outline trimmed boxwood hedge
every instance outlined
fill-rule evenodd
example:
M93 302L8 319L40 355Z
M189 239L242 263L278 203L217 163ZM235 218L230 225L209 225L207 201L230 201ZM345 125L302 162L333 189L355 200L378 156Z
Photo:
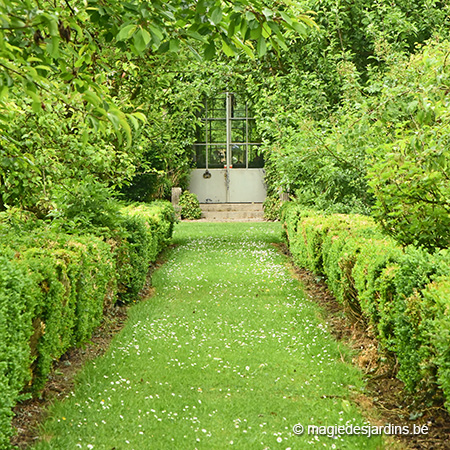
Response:
M0 448L8 448L13 431L11 427L12 409L21 399L31 395L37 395L44 385L55 361L71 348L80 345L89 340L95 328L99 326L106 311L117 301L126 302L134 300L144 285L150 264L170 241L175 219L173 207L169 202L160 202L149 205L131 205L121 209L121 217L116 229L87 235L66 234L47 228L32 221L10 220L0 220Z
M355 215L324 215L314 211L306 210L293 202L283 206L282 219L287 240L295 263L325 277L329 287L339 301L351 315L362 317L373 331L383 348L396 356L399 364L398 378L404 382L407 389L430 403L443 399L450 411L450 254L447 249L433 254L418 248L401 246L382 232L370 217Z

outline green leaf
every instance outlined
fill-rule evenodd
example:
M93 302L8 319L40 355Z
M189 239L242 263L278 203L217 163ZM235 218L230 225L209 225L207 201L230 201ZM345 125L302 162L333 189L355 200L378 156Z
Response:
M150 23L148 26L149 29L151 33L156 44L157 46L164 38L164 37L163 33L159 27L155 25Z
M146 45L146 46L150 43L151 39L151 35L150 34L146 29L142 29L142 34L144 41Z
M170 51L175 53L179 51L180 45L180 41L177 39L171 39L169 45L169 47Z
M246 35L248 30L248 25L246 21L244 20L242 20L241 23L240 31L242 36L244 40L246 39Z
M299 19L303 22L308 26L314 28L319 29L319 27L314 20L313 20L309 17L305 15L301 15L300 17L299 15Z
M294 30L298 32L301 36L306 36L307 32L306 26L302 23L301 23L294 21L293 21L291 25Z
M84 147L87 143L89 138L89 132L88 128L85 128L82 134L82 143Z
M249 11L247 11L245 15L246 19L248 22L252 20L255 20L256 18L255 14L253 12Z
M214 57L216 53L216 49L214 40L213 40L205 47L204 52L204 56L206 60L212 60Z
M255 57L254 53L250 47L248 46L252 44L250 43L252 42L248 41L249 45L247 45L235 36L232 39L233 42L239 47L244 50L244 51L251 59L255 59Z
M222 49L226 55L230 57L235 56L235 52L232 47L231 47L224 41L222 41Z
M146 30L140 29L134 35L133 39L134 45L136 49L139 53L142 53L146 48L151 39L150 35Z
M24 22L20 19L15 17L11 17L10 22L11 28L19 28L26 27L26 23Z
M116 137L117 136L119 144L121 145L123 142L123 137L121 132L119 131L121 130L116 130L115 133Z
M417 108L419 103L417 100L414 100L409 103L408 102L407 109L408 113L411 114L416 111Z
M262 33L262 29L261 26L256 27L258 28L253 29L250 31L250 35L251 39L257 40L261 37Z
M262 26L262 35L264 38L268 38L272 33L272 31L266 22L264 22Z
M33 101L32 104L32 109L34 113L38 113L42 110L42 106L41 102L37 102Z
M32 108L33 112L37 113L41 111L42 107L41 99L40 98L36 93L31 90L27 89L26 93L32 100Z
M131 122L135 129L136 130L138 130L140 128L140 124L137 119L130 114L129 113L128 118Z
M113 110L106 113L108 119L109 119L113 126L116 131L120 128L120 119L117 113L117 111Z
M203 60L201 56L199 54L192 46L188 45L188 48L194 56L195 58L198 62L202 62Z
M36 92L35 91L35 86L30 83L28 88L26 90L26 94L34 100L32 101L39 101L40 103L40 98Z
M145 123L147 122L147 118L143 113L139 112L135 112L131 114L133 116Z
M191 37L202 42L207 43L207 41L205 37L200 34L196 31L193 31L189 29L190 30L187 30L186 34Z
M75 61L74 66L75 68L79 68L84 64L85 60L85 56L84 55L82 56Z
M77 32L79 36L83 35L83 31L82 29L78 24L75 19L71 18L69 18L69 24L71 28Z
M236 28L239 23L240 19L240 17L236 18L232 18L229 23L227 32L228 36L228 37L232 37L235 33Z
M9 90L8 86L4 85L0 87L0 101L7 99L9 91Z
M101 101L99 97L93 92L88 90L89 91L85 91L83 94L84 99L89 103L95 106L96 106L100 105Z
M55 36L59 36L58 24L56 19L50 15L48 14L44 14L48 24L49 32L50 36L54 37Z
M165 53L169 51L170 49L170 42L166 41L167 42L164 42L159 46L158 51L160 53Z
M270 21L271 22L267 22L269 27L271 28L273 32L277 35L279 39L284 40L283 36L278 25L278 24L274 23L276 22Z
M268 19L273 16L273 11L267 8L263 8L262 13L263 11L263 13L267 20Z
M288 48L283 37L280 38L277 34L273 39L277 42L278 46L282 48L283 50L287 51L288 49Z
M292 19L289 15L284 12L280 12L280 15L284 21L290 25L292 25Z
M162 16L171 21L175 21L176 19L173 13L171 11L161 10L163 9L159 10L159 11L161 15Z
M196 6L196 13L202 16L206 11L206 2L202 0L198 0Z
M214 25L218 25L221 22L223 15L222 11L220 7L216 7L211 11L211 15L210 18L212 22Z
M271 36L269 39L273 49L279 54L280 48L277 41L276 41L274 36Z
M54 58L58 58L59 56L59 43L60 41L59 36L57 37L52 37L50 42L48 42L46 47L49 54Z
M99 127L100 125L99 120L95 117L89 114L88 119L91 123L93 128L96 133L99 131Z
M132 143L132 133L131 128L126 119L125 115L119 112L119 118L122 128L125 132L125 133L127 140L127 147L130 147Z
M137 29L137 26L133 24L129 24L122 27L116 37L116 41L121 41L129 39Z
M264 38L262 37L261 36L258 40L257 45L257 53L259 58L260 58L266 54L267 50L266 42Z
M34 66L35 70L36 69L44 70L50 72L52 71L51 67L44 65L41 64L39 65Z

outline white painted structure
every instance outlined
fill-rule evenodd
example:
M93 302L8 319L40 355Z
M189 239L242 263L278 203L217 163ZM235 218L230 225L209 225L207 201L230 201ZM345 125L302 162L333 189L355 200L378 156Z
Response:
M256 133L255 120L250 115L246 104L239 95L227 92L220 97L207 101L202 116L202 124L195 147L195 159L197 168L192 170L189 190L197 195L200 203L256 203L263 202L266 197L266 186L264 180L265 173L262 158L259 153L260 142Z

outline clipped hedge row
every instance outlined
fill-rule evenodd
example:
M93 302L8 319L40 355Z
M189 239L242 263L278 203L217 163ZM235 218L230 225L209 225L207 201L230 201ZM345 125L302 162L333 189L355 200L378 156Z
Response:
M156 204L127 207L123 209L119 228L111 231L105 236L86 235L82 236L65 234L40 226L8 221L0 222L0 448L8 448L12 431L11 427L12 409L21 398L38 393L44 385L51 370L53 361L58 359L69 349L89 340L95 328L99 326L106 311L117 301L126 302L134 299L144 284L150 263L156 260L157 255L169 242L172 234L175 217L171 203L161 202Z
M288 203L283 207L282 220L290 249L296 264L326 277L330 289L349 314L363 318L374 333L384 349L394 353L399 363L398 377L410 392L415 392L430 403L443 399L450 411L450 253L446 250L434 254L412 247L403 248L390 238L386 237L371 218L357 215L323 215L314 211L305 210L294 203Z
M126 231L126 239L114 237L120 244L116 251L118 276L119 294L121 301L126 303L134 299L142 288L146 279L149 261L154 261L162 249L168 245L172 236L175 219L174 207L169 202L157 201L151 204L134 204L124 207L121 211L126 219L123 226Z

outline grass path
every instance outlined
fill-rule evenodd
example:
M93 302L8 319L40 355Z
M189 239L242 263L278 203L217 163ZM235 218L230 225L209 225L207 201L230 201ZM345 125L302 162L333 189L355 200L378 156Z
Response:
M332 448L338 449L383 448L380 437L295 435L292 430L295 424L334 425L363 424L364 420L349 399L363 388L359 371L341 361L350 357L331 337L316 305L305 299L300 284L292 278L286 266L286 259L270 244L279 240L281 230L278 223L182 223L176 227L175 242L179 245L170 251L168 262L154 274L153 281L157 295L131 309L127 326L115 339L106 355L87 366L80 376L76 391L63 402L53 407L42 433L44 439L35 449L176 449L287 449Z

